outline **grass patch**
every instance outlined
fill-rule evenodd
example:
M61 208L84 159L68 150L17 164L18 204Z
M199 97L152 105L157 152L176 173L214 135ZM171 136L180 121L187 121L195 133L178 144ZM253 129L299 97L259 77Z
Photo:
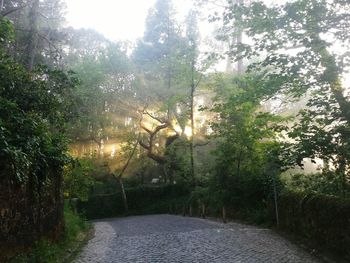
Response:
M30 252L26 253L22 253L16 256L9 261L11 263L58 263L71 262L72 260L80 250L90 235L92 229L90 225L83 219L76 214L66 205L64 211L65 227L65 231L63 236L61 240L57 242L53 242L49 240L43 239L35 243Z

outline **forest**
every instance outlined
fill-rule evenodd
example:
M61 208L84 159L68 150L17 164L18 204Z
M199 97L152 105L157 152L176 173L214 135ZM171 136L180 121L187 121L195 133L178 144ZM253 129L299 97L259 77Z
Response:
M84 219L91 219L131 215L166 213L237 220L273 227L302 238L312 245L349 260L350 230L350 29L350 2L346 0L286 0L282 1L242 0L196 0L185 17L180 18L173 0L156 0L144 23L144 34L136 42L111 40L93 29L69 27L66 22L66 2L62 0L2 0L0 12L0 260L14 258L15 262L48 262L39 257L51 258L51 253L26 255L27 250L42 239L67 244L73 241L80 230L90 231ZM203 25L212 30L204 34ZM45 241L42 247L52 249Z

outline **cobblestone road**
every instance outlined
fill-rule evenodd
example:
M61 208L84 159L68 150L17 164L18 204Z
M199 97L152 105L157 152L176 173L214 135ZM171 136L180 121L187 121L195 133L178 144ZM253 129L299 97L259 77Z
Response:
M207 220L169 215L153 215L149 216L130 217L97 222L95 224L95 236L89 242L75 263L83 263L91 262L104 263L148 263L199 262L204 263L208 262L228 263L232 262L239 263L274 262L282 263L286 262L297 263L313 263L320 262L315 259L283 238L269 230L254 227L235 223L224 224Z

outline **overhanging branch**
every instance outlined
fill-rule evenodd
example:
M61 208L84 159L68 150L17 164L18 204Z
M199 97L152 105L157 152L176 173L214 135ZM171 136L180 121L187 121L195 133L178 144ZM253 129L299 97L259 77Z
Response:
M25 4L25 5L13 8L9 10L1 12L1 16L5 16L4 17L9 15L26 7L27 6L29 5L27 4Z

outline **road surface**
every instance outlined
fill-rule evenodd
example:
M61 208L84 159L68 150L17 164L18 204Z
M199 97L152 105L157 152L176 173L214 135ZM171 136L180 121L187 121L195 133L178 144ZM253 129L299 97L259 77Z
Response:
M150 215L121 218L95 222L95 235L88 243L75 263L86 263L90 262L103 263L181 263L205 262L212 263L255 263L259 262L294 263L313 263L320 262L304 251L270 230L236 223L224 224L208 220L170 215Z

